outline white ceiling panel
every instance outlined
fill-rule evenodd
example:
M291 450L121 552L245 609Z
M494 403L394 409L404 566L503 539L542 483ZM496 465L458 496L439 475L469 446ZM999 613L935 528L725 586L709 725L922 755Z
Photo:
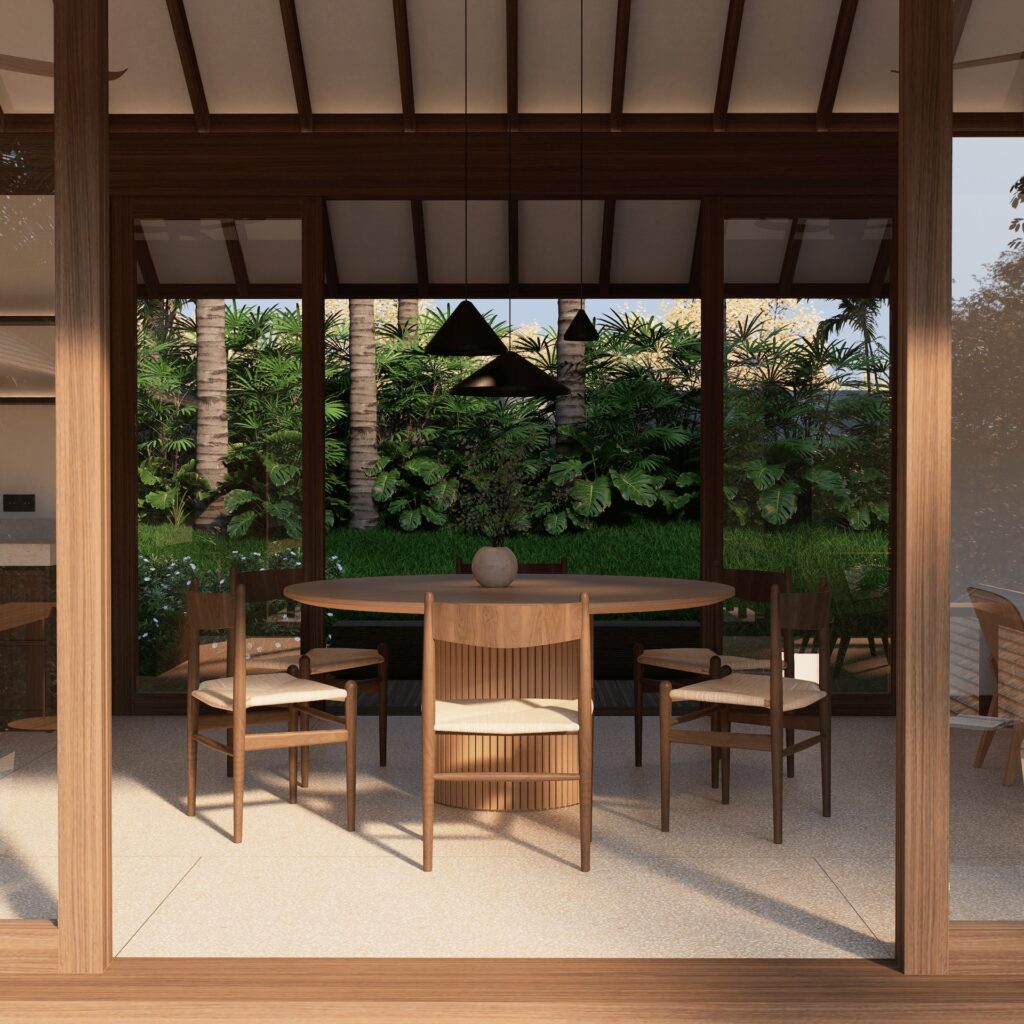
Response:
M689 279L700 204L695 200L668 201L620 200L616 202L610 278L612 283L621 284L651 282L656 283L681 283Z
M580 206L577 200L523 200L518 203L519 227L519 278L524 283L567 284L580 281ZM603 215L603 201L588 200L583 205L583 276L586 282L598 281Z
M888 230L888 222L884 219L807 219L805 223L794 275L794 283L807 284L831 282L865 284L870 280L879 247Z
M37 0L0 0L0 52L14 56L46 61L53 61L53 3ZM0 70L0 108L9 113L45 113L53 111L53 82L51 78Z
M725 283L733 284L775 282L779 280L791 223L788 219L730 219L725 222Z
M713 111L729 2L725 0L633 0L628 41L624 102L624 113L708 113Z
M297 0L299 26L313 110L319 113L400 113L402 109L393 8L392 4L381 0Z
M253 284L302 283L302 271L301 220L269 220L237 220L236 227L249 281Z
M468 105L471 113L504 113L507 107L506 78L506 0L475 0L468 7L468 25L464 24L464 0L407 0L415 110L426 114L459 112L465 109L465 41L468 33L469 66Z
M817 108L841 0L746 0L744 8L729 110L733 113L791 112L798 113L815 112Z
M580 0L519 0L518 92L520 112L532 113L578 112L580 107ZM583 76L584 108L587 112L606 113L610 110L612 73L617 5L616 0L587 0L584 21L584 72Z
M54 315L54 202L52 196L0 196L0 315Z
M899 84L898 75L894 73L899 61L899 0L859 0L834 107L835 113L897 113Z
M469 202L468 273L470 283L499 283L508 281L508 205L503 199ZM465 204L460 201L424 201L424 222L427 250L427 262L430 281L441 284L464 282L466 273Z
M0 324L0 397L53 397L55 382L54 376L55 327L51 325L14 326Z
M417 281L411 207L409 200L382 201L328 201L328 213L340 280L345 283L359 284L372 283L408 283Z
M220 220L142 220L140 226L151 254L158 281L164 285L185 284L231 284L235 280Z
M210 113L242 113L295 114L296 106L280 9L279 0L185 0L185 7Z
M124 76L110 83L109 96L111 114L157 113L162 114L190 113L192 108L172 30L165 0L109 0L109 49L111 70L127 70Z
M1024 51L1024 0L973 0L956 56L957 61L970 61ZM994 111L1019 112L1024 109L1024 61L1016 60L985 66L954 69L954 111Z

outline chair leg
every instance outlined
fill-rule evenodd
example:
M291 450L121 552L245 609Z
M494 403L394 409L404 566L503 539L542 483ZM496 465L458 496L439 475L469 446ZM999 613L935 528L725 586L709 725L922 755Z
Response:
M831 719L830 698L826 698L819 702L819 726L821 734L820 748L821 758L822 807L822 817L831 817Z
M720 754L721 762L721 801L724 806L730 803L731 767L731 747L723 747ZM724 709L720 714L720 720L722 731L729 733L731 729L731 719L729 709Z
M300 754L300 775L299 786L303 788L308 788L310 772L309 765L309 747L304 745L301 749ZM300 712L299 719L299 729L304 732L310 728L310 718L304 713Z
M423 816L423 847L422 862L423 870L427 872L432 871L433 840L435 799L434 767L436 755L436 739L431 738L424 746L422 753L422 794Z
M234 769L233 758L229 757L226 760L226 776L230 778L233 774ZM226 731L225 745L233 749L233 729L229 728Z
M659 692L660 778L661 798L661 830L668 833L670 826L671 739L670 734L672 720L671 715L671 682L664 680L660 683Z
M385 767L387 762L388 702L388 663L387 659L388 651L386 644L380 644L377 651L384 656L385 660L378 668L378 718L379 740L379 763L381 767Z
M638 660L643 651L642 645L634 645L634 727L635 767L642 767L643 717L643 669Z
M781 844L783 840L783 749L783 738L784 732L780 716L771 723L770 745L771 757L772 790L773 840L775 844Z
M233 769L233 841L237 844L242 842L245 764L245 752L244 745L245 729L235 729L233 739L234 762Z
M838 677L842 670L847 652L852 638L850 635L844 633L840 638L838 653L833 671L833 678Z
M593 733L588 730L586 734L581 730L579 737L579 758L580 828L581 860L581 872L590 872L592 826L593 788L592 772L593 764Z
M870 657L877 657L877 649L874 635L870 635L867 638L868 642Z
M980 769L983 765L994 737L995 730L989 730L980 737L979 742L974 761L974 767Z
M1012 785L1016 780L1018 769L1018 761L1020 757L1022 742L1024 742L1024 723L1015 723L1012 730L1003 781L1003 785Z
M786 759L786 776L792 779L795 775L795 755L789 754ZM787 748L795 743L795 730L788 727L785 731L785 740Z
M288 752L289 792L289 803L297 803L297 771L298 751L297 747L289 747ZM288 729L293 732L298 731L298 713L295 705L288 705Z
M355 831L356 811L356 742L357 732L356 727L358 692L357 683L350 681L345 684L346 696L346 727L348 731L348 736L346 742L346 826L349 831Z
M716 790L719 786L721 753L720 748L714 747L710 747L711 761L711 787ZM709 722L711 730L716 730L720 729L720 715L716 712L710 716Z
M194 737L194 710L190 705L187 719L187 801L186 812L188 816L194 816L196 812L196 788L197 766L198 744ZM191 706L193 702L188 697Z

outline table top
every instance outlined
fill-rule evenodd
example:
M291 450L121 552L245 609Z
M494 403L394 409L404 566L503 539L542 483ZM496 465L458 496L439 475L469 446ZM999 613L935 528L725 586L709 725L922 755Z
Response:
M719 603L733 596L735 589L720 583L695 580L610 575L522 574L507 588L484 588L470 575L447 574L334 579L291 585L284 591L288 598L302 604L317 607L358 611L423 614L426 592L432 592L437 601L506 604L564 602L577 600L582 593L588 593L593 614L650 612L703 607Z

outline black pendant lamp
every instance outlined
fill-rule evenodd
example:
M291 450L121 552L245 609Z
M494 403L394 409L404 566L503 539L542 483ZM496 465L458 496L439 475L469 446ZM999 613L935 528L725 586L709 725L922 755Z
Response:
M580 307L564 334L564 339L572 341L589 342L598 340L597 329L583 306L583 279L584 243L583 236L584 220L583 181L584 159L583 153L584 89L583 71L584 67L584 40L583 33L584 23L583 0L580 0L580 105L579 128L579 259Z
M506 352L505 346L491 326L473 303L464 298L426 346L425 354L439 356L475 356L498 355ZM469 175L468 154L469 123L468 118L468 0L464 4L464 113L465 121L464 144L464 261L465 286L468 294L468 179Z
M452 394L475 397L509 398L514 397L557 397L569 394L569 389L517 353L507 351L451 389Z

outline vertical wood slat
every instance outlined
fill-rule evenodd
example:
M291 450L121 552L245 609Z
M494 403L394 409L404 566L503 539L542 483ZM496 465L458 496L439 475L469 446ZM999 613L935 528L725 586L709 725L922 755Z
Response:
M56 417L58 721L58 958L61 972L89 974L102 973L112 958L111 899L111 566L109 347L109 233L107 118L107 0L59 0L54 9L55 129Z
M949 814L948 759L948 704L951 393L952 6L932 0L900 0L899 204L896 235L897 333L897 545L896 568L897 609L894 650L898 734L896 871L897 885L897 958L908 975L944 974L948 964L948 836Z
M724 220L720 200L708 198L702 202L700 227L701 359L701 479L700 504L701 528L701 577L709 580L715 566L722 563L724 506L724 450L723 446L725 354L724 241ZM722 624L720 607L712 606L703 610L701 616L702 646L720 650Z
M325 451L324 395L325 367L324 319L325 315L325 205L320 197L307 197L302 204L302 417L303 569L307 580L323 579L325 572ZM304 649L324 645L324 611L302 606L301 642Z

